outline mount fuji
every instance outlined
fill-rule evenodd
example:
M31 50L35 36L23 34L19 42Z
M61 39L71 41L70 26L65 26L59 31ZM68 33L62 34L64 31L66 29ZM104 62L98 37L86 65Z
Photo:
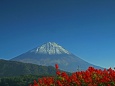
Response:
M85 70L90 66L94 67L98 69L102 69L101 67L91 64L85 61L71 53L65 49L61 46L57 44L54 42L49 42L47 43L46 43L29 51L20 55L16 57L11 59L11 60L16 61L22 62L25 63L30 63L39 65L48 66L55 66L53 65L58 64L60 68L61 69L65 71L72 72L74 72L78 70Z

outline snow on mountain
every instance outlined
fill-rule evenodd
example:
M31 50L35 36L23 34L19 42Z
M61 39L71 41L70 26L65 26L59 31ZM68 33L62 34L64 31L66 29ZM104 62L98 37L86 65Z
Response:
M80 70L85 70L90 66L94 66L92 67L98 68L100 69L101 67L96 66L85 61L78 57L66 50L62 47L54 42L50 42L46 43L42 45L39 47L33 49L29 51L18 56L11 59L11 60L16 61L27 63L30 63L39 65L50 66L55 66L53 65L58 64L60 68L61 69L66 71L73 72L77 71L77 67L79 67Z
M56 54L70 54L69 51L66 50L59 45L54 42L49 42L45 44L44 44L39 47L32 50L29 52L34 52L40 54L47 54L51 55Z

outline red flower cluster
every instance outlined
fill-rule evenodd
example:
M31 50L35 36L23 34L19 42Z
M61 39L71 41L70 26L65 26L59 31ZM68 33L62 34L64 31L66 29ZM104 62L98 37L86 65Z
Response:
M73 75L68 75L68 74L64 72L60 72L58 69L58 65L56 63L55 68L56 66L56 72L57 76L55 77L47 77L39 78L37 83L34 79L34 84L29 86L115 86L115 71L111 69L112 68L102 70L100 69L96 69L92 67L90 67L85 71L80 71L73 73L71 74Z

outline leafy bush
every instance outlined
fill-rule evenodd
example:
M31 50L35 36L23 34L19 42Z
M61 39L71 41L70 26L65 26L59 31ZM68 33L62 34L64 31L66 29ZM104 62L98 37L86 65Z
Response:
M55 65L56 69L56 75L58 76L54 77L46 77L38 78L38 81L34 80L33 84L28 85L31 86L115 86L115 70L110 69L112 68L102 70L100 69L96 69L92 67L90 67L85 71L80 71L72 73L72 75L69 75L65 72L60 72L58 68L58 65L57 64Z

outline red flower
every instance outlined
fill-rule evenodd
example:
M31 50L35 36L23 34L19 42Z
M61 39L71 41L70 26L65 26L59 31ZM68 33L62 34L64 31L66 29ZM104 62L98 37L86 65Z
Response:
M76 72L71 75L69 75L65 72L60 72L60 70L58 68L58 64L55 64L56 72L57 76L56 74L56 78L54 77L43 77L38 80L38 81L37 83L35 79L34 82L34 84L32 85L31 83L30 86L51 86L51 85L54 86L100 86L98 85L105 86L115 86L115 70L114 70L110 68L108 70L106 69L102 70L100 69L96 69L92 67L90 67L85 71L80 71Z
M57 63L56 65L55 63L55 68L58 69L59 68Z
M61 74L59 70L57 70L56 73L58 75L60 75Z
M33 86L39 86L37 82L36 81L35 79L34 82Z
M57 86L63 86L61 82L59 81L57 81Z

